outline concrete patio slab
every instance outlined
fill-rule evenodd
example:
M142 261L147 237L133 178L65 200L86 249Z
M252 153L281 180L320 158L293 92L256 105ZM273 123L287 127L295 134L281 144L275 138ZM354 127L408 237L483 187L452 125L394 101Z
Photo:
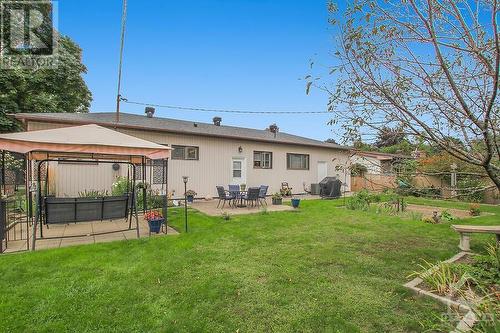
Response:
M97 235L94 235L94 239L95 243L108 241L121 240L125 240L127 239L124 234L123 232L117 232L113 233Z
M232 215L237 215L252 214L261 212L265 209L267 212L286 211L294 210L294 208L288 205L273 205L269 203L268 205L262 205L258 207L241 207L236 208L230 207L226 204L224 208L217 207L218 200L204 200L194 202L190 207L210 216L219 216L225 213Z
M36 243L37 249L44 249L60 247L62 239L44 239Z
M88 235L92 234L92 223L83 222L85 223L74 223L62 225L53 225L48 227L50 228L45 228L45 230L43 230L44 234L44 236L49 237L53 236L52 235L52 231L58 231L59 228L64 227L64 231L63 236L69 236ZM49 234L52 236L46 236L45 234ZM54 235L56 237L60 235Z
M93 236L86 236L82 237L77 237L65 238L61 239L61 241L59 247L63 247L73 245L89 244L93 244L95 241Z
M137 234L136 230L128 230L128 222L124 220L116 221L100 221L73 223L56 225L50 225L49 228L43 227L43 238L39 238L39 230L37 233L36 250L86 244L124 240L137 239ZM5 253L17 252L27 250L26 239L9 241ZM149 228L146 220L140 215L139 222L140 237L149 237ZM169 226L167 231L167 235L175 235L179 233L176 230ZM153 234L150 236L165 236L164 232L157 234ZM25 225L22 225L23 231L26 235ZM135 227L135 222L134 220L131 227ZM62 236L68 238L60 238Z

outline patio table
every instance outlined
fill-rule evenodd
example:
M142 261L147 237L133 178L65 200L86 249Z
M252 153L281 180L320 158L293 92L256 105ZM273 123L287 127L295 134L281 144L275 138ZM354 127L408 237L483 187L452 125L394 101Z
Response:
M243 197L246 195L247 191L243 191L239 190L241 191L233 191L234 194L235 192L236 198L236 202L240 201L240 203L236 205L235 206L235 207L242 208L247 207L247 205L243 203Z

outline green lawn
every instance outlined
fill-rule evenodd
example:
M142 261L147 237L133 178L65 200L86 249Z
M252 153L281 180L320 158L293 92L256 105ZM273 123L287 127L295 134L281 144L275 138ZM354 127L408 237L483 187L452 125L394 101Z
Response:
M190 233L176 236L99 244L0 256L0 331L72 331L175 332L179 331L236 332L274 331L279 332L404 332L421 331L420 321L433 320L445 310L442 306L430 300L416 297L401 286L422 258L431 261L447 259L457 252L458 237L447 224L433 225L369 212L349 211L339 207L341 201L303 201L299 211L262 214L233 217L228 221L190 211ZM464 220L457 223L498 224L498 214L471 220ZM473 250L479 250L494 236L474 235L472 239ZM410 202L467 208L467 204L411 199ZM183 219L182 210L177 210L172 215L174 225L180 229ZM484 206L484 210L500 214L500 207Z

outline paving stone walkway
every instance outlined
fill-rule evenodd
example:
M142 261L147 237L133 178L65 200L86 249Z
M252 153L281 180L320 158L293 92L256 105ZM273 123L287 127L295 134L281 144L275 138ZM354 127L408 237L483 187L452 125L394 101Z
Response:
M36 250L85 244L89 244L122 240L137 239L136 230L128 230L128 223L123 220L117 221L105 221L85 222L55 225L50 225L49 228L43 226L43 234L44 238L39 239L39 230L37 233ZM16 240L14 241L9 241L6 253L26 250L26 240ZM149 230L147 222L140 215L139 222L140 237L149 237ZM175 235L179 233L169 226L167 230L167 235ZM164 233L150 235L156 237L166 235ZM22 234L26 234L25 229ZM135 222L131 225L134 226Z

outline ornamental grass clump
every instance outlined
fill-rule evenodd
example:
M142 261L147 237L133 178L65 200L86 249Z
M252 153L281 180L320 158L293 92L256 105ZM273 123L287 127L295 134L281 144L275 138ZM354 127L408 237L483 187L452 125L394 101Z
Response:
M420 267L421 271L415 272L410 275L422 279L422 288L440 295L468 305L478 320L472 328L472 332L500 332L500 246L496 244L487 245L485 254L469 256L459 263L453 263L441 262L435 265L425 261ZM440 319L438 325L430 329L435 332L437 327L441 327L437 331L445 331L456 326L456 322L462 318L463 314L457 314L454 321L444 317Z
M108 196L108 191L104 190L95 190L91 189L93 190L85 190L81 192L78 192L78 197L81 198L90 198L88 199L95 198L99 198L103 197Z
M430 263L424 260L424 263L418 266L423 270L413 273L408 277L416 277L421 278L430 291L435 292L440 295L454 297L461 291L465 289L469 289L469 281L472 277L466 272L462 272L454 267L451 263L441 262L437 264Z

